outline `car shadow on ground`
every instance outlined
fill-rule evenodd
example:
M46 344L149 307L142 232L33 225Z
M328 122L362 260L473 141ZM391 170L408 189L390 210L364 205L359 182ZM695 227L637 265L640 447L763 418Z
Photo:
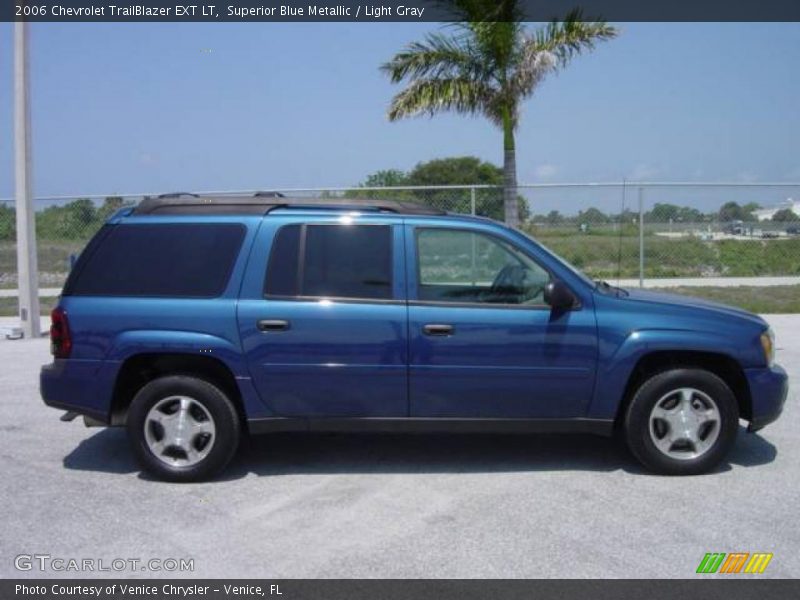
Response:
M559 471L622 471L647 475L618 440L588 435L400 434L356 434L296 433L292 434L273 434L244 439L240 452L217 481L239 479L251 473L261 476L276 476L288 474L342 474L469 473ZM63 459L64 466L68 469L124 474L138 471L123 428L101 430L84 440ZM738 438L728 458L715 472L729 471L732 465L751 467L771 463L777 455L776 447L758 434L747 434L741 427Z

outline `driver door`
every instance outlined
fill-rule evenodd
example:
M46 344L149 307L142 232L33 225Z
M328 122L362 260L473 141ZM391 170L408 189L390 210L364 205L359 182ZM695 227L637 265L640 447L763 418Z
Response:
M543 298L543 289L552 275L512 240L482 228L409 226L405 229L409 288L409 381L410 413L412 417L481 418L566 418L584 415L592 392L597 350L596 327L593 311L579 307L565 311L552 311Z

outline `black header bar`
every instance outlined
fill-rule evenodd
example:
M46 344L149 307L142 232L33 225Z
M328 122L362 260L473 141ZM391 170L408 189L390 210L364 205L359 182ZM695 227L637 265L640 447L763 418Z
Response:
M455 19L446 2L438 0L375 0L364 2L356 0L281 0L274 2L263 0L207 0L203 3L192 0L1 0L0 5L0 21L97 22L111 21L154 22L400 22L451 21ZM657 21L670 22L795 22L800 21L800 0L519 0L518 5L527 21L546 21L561 18L574 8L582 7L585 20L603 19L613 22Z

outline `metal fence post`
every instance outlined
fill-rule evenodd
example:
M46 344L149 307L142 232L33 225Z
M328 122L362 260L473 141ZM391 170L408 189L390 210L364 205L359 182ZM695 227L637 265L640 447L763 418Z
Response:
M477 286L477 265L476 256L477 250L476 237L473 233L471 236L471 263L472 285ZM474 216L476 215L476 189L474 186L470 188L470 214Z
M23 336L29 339L40 337L40 306L38 294L38 265L31 176L30 111L28 64L28 24L24 22L16 22L14 32L14 92L15 112L14 116L15 176L15 201L16 221L18 297L20 324Z
M470 188L471 196L471 202L470 207L471 205L471 210L470 214L474 216L475 214L476 216L476 190L474 186Z
M643 187L639 185L638 190L639 227L639 287L643 289L644 273L644 205L643 198L644 194Z

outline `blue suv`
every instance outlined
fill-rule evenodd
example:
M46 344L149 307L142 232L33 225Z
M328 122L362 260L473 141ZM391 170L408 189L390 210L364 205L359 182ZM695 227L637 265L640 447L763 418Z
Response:
M220 471L235 454L241 435L281 431L339 431L580 432L623 436L633 454L650 470L667 474L696 474L717 466L734 443L741 417L753 432L779 417L787 395L787 375L774 361L774 336L762 318L738 309L689 298L622 289L591 280L529 236L487 219L455 215L408 203L361 200L290 199L273 196L215 198L174 195L146 200L113 216L82 252L52 313L51 341L54 361L41 370L41 392L46 405L66 410L65 421L82 414L88 425L126 426L134 453L146 470L168 481L207 479Z

